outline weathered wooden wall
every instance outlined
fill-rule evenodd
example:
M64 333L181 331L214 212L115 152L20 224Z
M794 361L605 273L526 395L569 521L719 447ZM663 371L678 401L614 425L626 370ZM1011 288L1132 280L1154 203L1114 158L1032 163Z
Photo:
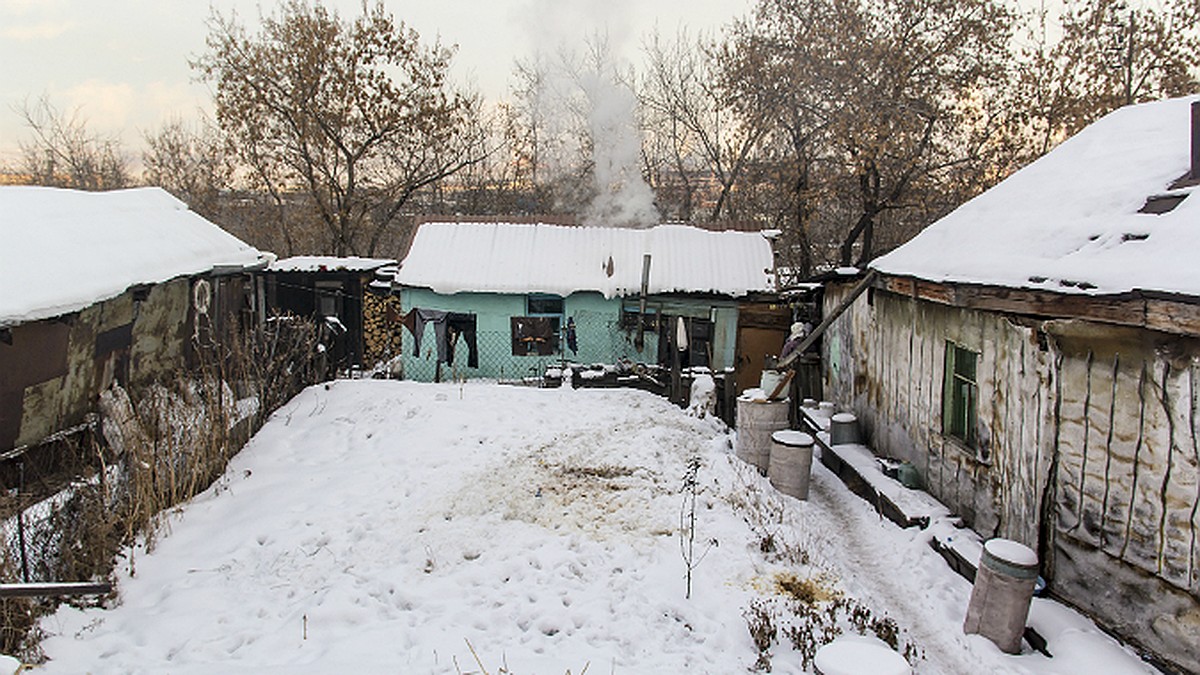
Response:
M204 280L213 290L210 310L198 317L193 306L194 285L200 281L183 278L128 291L65 316L11 327L12 344L0 342L0 451L35 443L63 429L80 424L96 406L98 394L114 382L135 386L175 376L197 361L196 349L213 345L225 332L238 329L254 310L250 283L242 274Z
M1059 460L1056 503L1058 508L1054 565L1055 591L1103 619L1104 623L1121 634L1135 634L1138 642L1194 672L1200 672L1200 451L1197 416L1197 395L1200 391L1200 341L1150 331L1076 322L1049 322L1046 328L1060 357L1060 407L1057 426Z
M828 368L827 395L858 414L870 443L877 452L906 460L917 466L928 489L982 534L1008 537L1038 547L1038 515L1051 455L1052 439L1044 432L1054 413L1048 384L1050 355L1039 345L1036 329L1018 324L998 315L964 311L875 290L860 298L826 334L824 350ZM941 433L944 363L947 340L978 351L979 449L972 449ZM835 306L848 291L850 287L826 289L825 307Z
M1187 670L1200 672L1200 504L1200 444L1197 415L1200 374L1200 341L1149 330L1078 321L1034 321L992 312L958 308L876 289L859 299L827 335L824 348L828 396L857 413L876 453L899 457L916 464L929 490L985 537L1004 536L1038 549L1055 594L1091 613L1108 628ZM947 340L978 351L978 448L970 449L941 433L944 359ZM826 289L827 311L849 292L849 284Z

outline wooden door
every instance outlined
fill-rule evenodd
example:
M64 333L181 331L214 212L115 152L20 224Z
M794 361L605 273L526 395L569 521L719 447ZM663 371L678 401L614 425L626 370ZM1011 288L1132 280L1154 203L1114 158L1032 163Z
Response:
M756 302L739 306L735 369L737 389L739 393L750 388L758 387L766 355L778 356L787 337L791 322L791 309L784 303Z

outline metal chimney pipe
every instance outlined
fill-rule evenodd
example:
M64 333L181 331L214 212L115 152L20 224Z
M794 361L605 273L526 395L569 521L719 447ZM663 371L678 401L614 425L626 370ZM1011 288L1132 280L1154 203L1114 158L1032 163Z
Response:
M1193 181L1200 181L1200 99L1191 103L1191 153L1190 176Z

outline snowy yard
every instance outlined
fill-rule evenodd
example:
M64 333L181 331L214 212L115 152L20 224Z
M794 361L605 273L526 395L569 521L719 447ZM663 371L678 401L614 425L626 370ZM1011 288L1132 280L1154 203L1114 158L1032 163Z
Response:
M1036 653L1006 656L986 640L960 632L971 587L947 568L918 529L900 530L852 495L817 462L808 503L782 497L731 454L731 437L717 421L692 417L654 395L624 390L537 390L485 384L433 385L386 381L341 381L308 389L275 414L214 487L170 517L170 527L151 552L132 550L120 564L118 605L108 610L63 609L42 622L49 662L40 672L466 673L725 673L748 672L760 657L747 625L764 616L776 633L768 654L773 673L804 673L802 651L855 623L895 629L897 647L909 652L919 673L1145 673L1145 667L1080 617L1056 604L1036 599L1030 622L1048 639L1052 660ZM699 457L692 596L685 599L685 564L679 536L688 459Z

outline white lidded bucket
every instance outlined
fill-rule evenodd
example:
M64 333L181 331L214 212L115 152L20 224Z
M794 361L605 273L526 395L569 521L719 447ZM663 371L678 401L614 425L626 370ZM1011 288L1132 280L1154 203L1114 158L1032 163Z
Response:
M784 374L778 371L769 369L762 371L760 379L760 388L769 396L775 391L785 378ZM787 398L786 392L781 392L780 398Z
M791 429L773 432L769 461L768 476L771 483L776 489L785 494L801 500L807 500L811 473L814 441L812 435Z
M737 431L735 447L736 456L757 468L760 474L766 475L768 468L772 433L788 428L788 412L789 402L785 400L766 400L744 396L737 398Z

